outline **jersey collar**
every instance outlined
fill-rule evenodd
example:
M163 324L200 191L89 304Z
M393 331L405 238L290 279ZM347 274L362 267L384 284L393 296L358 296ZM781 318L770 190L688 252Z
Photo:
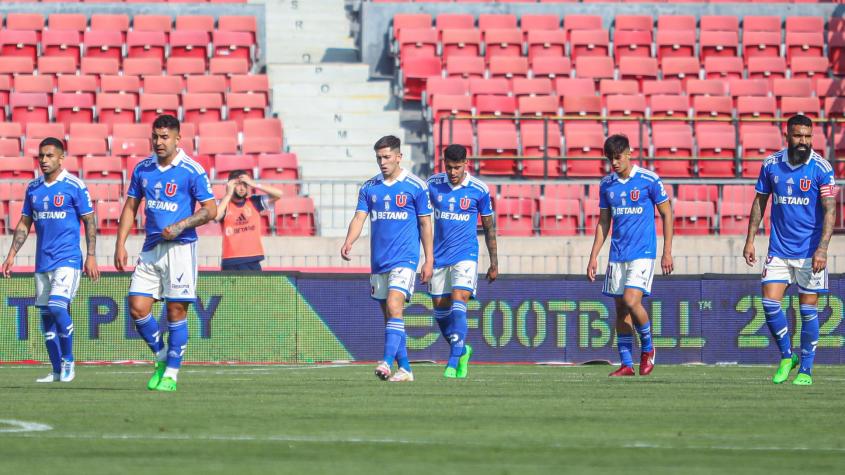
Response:
M470 173L466 172L464 178L462 182L455 186L452 186L451 182L449 182L448 177L446 182L451 189L453 191L463 187L467 187L470 182Z
M62 170L54 181L49 183L46 181L46 177L44 177L43 181L45 185L45 186L50 187L57 183L61 181L66 177L68 173L66 169L62 169Z
M641 168L637 165L633 165L629 177L626 179L621 178L615 171L613 175L618 182L624 184L631 180L636 174L639 170Z
M785 163L791 170L795 170L807 164L811 161L815 152L811 147L811 151L806 161L801 162L797 165L793 166L789 161L788 148L783 150L781 161Z
M181 148L177 148L177 153L172 162L168 166L162 167L158 164L157 157L153 157L156 161L156 166L161 173L179 165L184 157L186 157L184 152Z
M396 183L404 181L408 174L408 172L406 169L402 169L401 173L400 174L396 179L397 180L392 181L386 180L382 174L381 178L382 182L387 186L391 186Z

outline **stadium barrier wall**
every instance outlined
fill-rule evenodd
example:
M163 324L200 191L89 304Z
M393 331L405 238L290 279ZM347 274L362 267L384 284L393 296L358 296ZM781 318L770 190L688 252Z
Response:
M279 363L304 363L338 361L374 361L382 358L383 320L377 303L369 297L370 288L368 275L264 273L238 274L214 272L199 275L198 301L189 311L190 340L186 362ZM510 275L491 284L481 280L477 299L469 303L467 341L474 346L476 362L563 362L616 361L613 300L601 294L601 282L589 283L581 276ZM765 323L758 277L707 275L655 278L653 296L644 303L652 318L654 340L660 363L773 363L779 356ZM78 294L71 307L75 328L75 355L78 361L117 361L150 360L149 350L134 330L126 302L129 274L107 273L95 284L83 278ZM0 362L46 361L39 314L34 305L33 275L20 274L0 281ZM419 283L405 314L410 358L417 360L442 360L449 354L431 314L432 303L425 286ZM819 300L821 331L816 360L821 363L842 363L845 359L842 333L844 274L830 277L830 293ZM782 301L793 332L793 346L798 349L799 302L793 288ZM154 314L161 315L162 305L157 303Z

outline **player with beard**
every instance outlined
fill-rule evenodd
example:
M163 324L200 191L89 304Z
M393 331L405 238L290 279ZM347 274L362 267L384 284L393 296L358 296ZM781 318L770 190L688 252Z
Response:
M835 200L836 188L831 164L812 150L812 120L805 116L796 114L787 121L786 136L788 147L773 154L764 161L755 189L757 193L751 208L748 232L743 254L747 264L752 267L757 261L754 245L754 239L765 211L769 195L773 196L769 249L762 273L762 302L766 315L767 324L781 352L781 361L772 381L776 384L784 383L792 370L799 366L799 357L792 353L787 320L782 308L781 300L788 285L794 283L798 284L801 319L801 353L799 373L793 381L794 385L811 385L813 381L811 376L819 331L817 308L818 293L828 293L827 251L835 220Z
M261 261L265 258L261 240L263 226L261 214L272 210L274 203L282 197L283 192L277 188L253 181L245 170L235 170L229 173L226 193L219 203L215 220L220 223L223 229L221 269L232 271L261 271ZM267 194L261 195L251 195L250 190L258 190Z

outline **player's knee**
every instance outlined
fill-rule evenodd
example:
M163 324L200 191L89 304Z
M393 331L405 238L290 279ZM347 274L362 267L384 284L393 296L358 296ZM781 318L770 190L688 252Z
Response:
M147 304L143 302L133 302L131 298L129 303L130 309L130 314L133 319L137 320L145 317L151 313L152 306Z
M434 307L440 309L447 309L451 307L451 297L434 297L432 300Z
M641 305L641 296L636 293L632 292L625 292L623 299L623 303L628 310L633 309Z

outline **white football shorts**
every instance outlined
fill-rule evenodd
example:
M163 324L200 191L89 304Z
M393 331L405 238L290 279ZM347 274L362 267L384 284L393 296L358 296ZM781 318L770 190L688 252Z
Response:
M385 273L377 274L371 274L370 280L371 286L371 298L378 300L386 300L390 289L399 291L405 294L406 301L410 301L412 294L413 296L416 276L416 270L403 267L397 267Z
M55 296L67 302L72 301L76 294L79 286L81 270L69 267L60 267L54 270L44 273L35 273L36 300L35 305L38 307L47 307L50 296Z
M150 297L156 300L160 300L193 302L196 298L196 287L198 267L196 253L196 242L188 243L182 243L163 241L149 251L141 252L131 280L129 295L137 295Z
M602 292L605 296L620 297L623 295L626 288L632 288L641 290L645 296L650 295L654 272L655 259L634 259L636 260L624 262L609 262L605 277L605 282Z
M453 289L468 290L474 298L476 293L478 277L478 265L477 261L471 260L465 260L455 263L454 265L435 268L430 282L429 289L430 294L434 297L450 296Z
M812 258L792 259L785 259L778 257L768 256L764 264L761 279L763 285L770 283L784 283L788 285L795 283L798 285L800 293L828 293L828 277L827 268L817 273L813 273L812 268Z

